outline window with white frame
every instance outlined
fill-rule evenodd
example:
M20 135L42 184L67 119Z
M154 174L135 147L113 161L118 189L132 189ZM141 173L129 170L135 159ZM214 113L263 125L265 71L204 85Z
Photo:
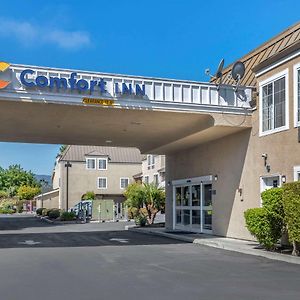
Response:
M148 184L149 182L149 177L150 176L146 175L144 177L144 183Z
M153 177L153 183L156 185L158 185L159 181L159 177L158 174L154 174Z
M122 177L121 179L120 177L120 188L123 189L127 188L127 187L129 184L129 178Z
M98 170L107 170L107 158L99 158L98 161Z
M300 181L300 166L294 166L294 181Z
M94 158L87 158L86 161L86 169L92 170L96 169L96 159Z
M296 127L300 126L300 63L295 65L294 66L294 105L295 123L295 127Z
M263 135L283 130L288 129L288 115L287 78L287 71L284 71L261 83L260 86L260 127L261 135Z
M98 177L98 189L107 189L107 178L105 177Z
M148 169L152 169L150 168L154 169L155 165L155 156L150 154L148 156L147 154L147 159Z

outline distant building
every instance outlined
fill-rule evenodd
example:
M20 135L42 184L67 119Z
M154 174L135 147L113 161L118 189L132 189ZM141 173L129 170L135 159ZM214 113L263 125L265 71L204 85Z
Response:
M82 198L87 191L94 191L97 200L112 200L115 205L115 209L118 214L121 214L123 209L122 204L125 200L123 193L128 184L134 181L133 175L141 171L142 157L139 150L135 148L105 147L106 146L78 146L72 145L67 147L63 154L57 158L52 178L53 190L47 193L36 196L37 203L37 207L68 209L72 207L82 200Z
M148 183L153 183L157 184L157 186L164 188L165 186L165 156L163 155L159 155L147 154L149 155L144 155L142 161L142 172L138 173L133 176L136 182L137 181Z

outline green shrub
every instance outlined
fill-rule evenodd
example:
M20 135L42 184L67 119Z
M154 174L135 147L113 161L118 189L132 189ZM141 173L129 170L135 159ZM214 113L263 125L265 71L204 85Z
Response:
M283 188L271 188L261 193L262 202L262 206L274 217L279 219L284 220L283 198Z
M55 209L51 209L48 213L49 218L52 219L57 219L60 215L60 211L61 210L57 209L53 208Z
M135 220L136 225L142 226L142 227L146 225L147 221L147 219L144 215L140 214L134 218Z
M274 249L276 243L281 236L281 227L278 227L278 224L274 220L268 211L263 207L261 208L253 208L248 210L244 212L245 219L247 228L252 235L256 237L259 243L268 250Z
M128 219L133 219L138 216L139 210L137 208L133 207L129 207L128 210Z
M71 221L75 219L76 218L76 214L73 212L62 211L60 215L61 222L62 221Z
M95 200L95 196L96 197L94 192L92 191L88 191L83 195L82 200Z
M7 196L9 196L7 192L3 190L0 190L0 199L4 199L9 197Z
M249 231L252 235L256 237L260 244L268 250L274 249L277 242L282 235L283 231L285 227L284 216L285 216L283 206L283 188L272 188L265 191L261 193L262 203L262 208L255 208L247 210L244 214L246 222L246 226Z
M50 211L50 209L44 208L43 208L42 212L42 216L48 216Z
M42 211L46 208L39 208L37 209L36 210L36 214L40 216L42 215Z
M10 208L0 208L0 214L12 214L16 211Z
M285 215L285 220L287 227L289 239L293 244L293 255L299 255L300 233L300 182L285 183L283 187L283 204Z

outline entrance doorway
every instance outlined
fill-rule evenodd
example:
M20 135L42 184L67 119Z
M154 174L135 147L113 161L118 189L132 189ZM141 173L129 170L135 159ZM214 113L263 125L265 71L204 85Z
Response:
M211 176L206 176L192 179L173 181L173 199L174 203L173 220L173 229L205 233L212 233L212 180Z

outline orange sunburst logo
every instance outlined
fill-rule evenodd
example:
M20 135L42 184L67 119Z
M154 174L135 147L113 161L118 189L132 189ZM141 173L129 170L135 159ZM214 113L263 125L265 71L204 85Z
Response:
M0 62L0 72L5 72L3 71L7 70L10 65L11 64L9 64L5 62ZM1 80L0 81L0 89L2 89L8 86L10 83L9 81Z

